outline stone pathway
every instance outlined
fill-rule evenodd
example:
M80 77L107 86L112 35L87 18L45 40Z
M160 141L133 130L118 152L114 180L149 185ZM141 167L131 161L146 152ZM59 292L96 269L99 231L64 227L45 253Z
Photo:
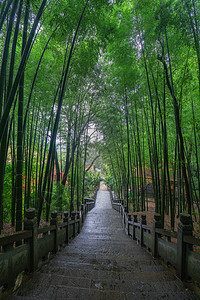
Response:
M172 274L165 266L160 264L144 249L139 246L125 235L121 225L121 221L118 213L112 209L108 191L99 191L98 194L95 208L88 213L84 226L80 234L60 253L39 271L33 274L31 279L22 286L10 299L70 299L99 300L103 299L116 300L118 299L129 300L151 299L156 300L164 299L168 300L200 299L189 291L185 291L183 283Z

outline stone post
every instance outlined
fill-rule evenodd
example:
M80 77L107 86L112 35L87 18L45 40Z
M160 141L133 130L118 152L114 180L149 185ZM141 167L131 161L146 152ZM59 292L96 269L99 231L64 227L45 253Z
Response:
M25 242L28 242L30 245L30 272L33 272L37 269L38 265L38 243L38 228L37 223L36 212L35 208L30 208L25 211L24 230L28 230L32 231L32 236L31 238L26 240Z
M123 211L122 207L123 207L121 203L120 210L120 214L122 218Z
M132 218L131 214L128 214L128 236L131 235L130 232L130 226L129 222L133 221L132 220Z
M88 208L87 199L84 199L85 203L85 214L89 213L88 212Z
M54 231L54 248L53 252L56 253L58 250L58 222L57 215L57 211L52 211L51 214L51 218L50 225L55 225L56 227Z
M126 220L125 217L125 207L124 210L122 208L123 218L123 230L125 227Z
M73 222L72 227L73 225L73 235L72 235L74 239L76 235L76 212L73 211L71 214L71 219Z
M162 227L161 215L156 213L155 215L154 213L153 227L152 227L153 243L152 254L155 259L158 255L158 239L160 236L160 235L156 233L156 228L162 228L163 226Z
M85 213L84 204L81 204L81 222L83 225L84 221L84 217Z
M180 221L178 225L177 238L177 274L179 278L183 279L187 279L187 250L191 248L192 250L192 245L190 245L184 242L184 236L192 236L193 227L191 215L184 213L186 214L180 214Z
M112 200L111 189L109 187L109 191L111 203L112 203L113 199Z
M94 202L96 205L97 194L98 190L96 190L94 196ZM111 193L112 193L112 192L111 191Z
M120 213L118 214L121 214L121 203L117 203L120 204L118 206L118 210L116 210Z
M132 239L135 240L136 238L135 230L136 228L134 225L134 223L138 223L137 216L137 214L134 214L133 217L134 217L133 222L133 232Z
M127 229L126 228L126 214L127 208L128 207L124 206L124 210L123 219L123 228Z
M66 236L65 243L68 244L69 242L69 212L68 211L64 211L64 217L63 222L68 224L66 225L65 229L66 227Z
M80 212L78 210L77 215L78 227L78 231L77 229L78 235L80 232Z
M146 225L146 215L144 214L141 215L140 226L140 245L143 246L143 230L142 225Z

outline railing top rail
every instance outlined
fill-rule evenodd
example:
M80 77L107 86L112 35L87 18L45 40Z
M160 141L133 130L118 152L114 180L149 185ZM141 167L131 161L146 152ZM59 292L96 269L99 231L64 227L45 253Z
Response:
M113 199L113 202L116 203L123 202L123 199Z
M152 227L147 225L142 224L142 228L147 230L152 231Z
M85 202L93 202L96 201L92 198L84 198Z
M175 238L177 238L177 232L172 232L164 229L158 228L155 229L156 233L158 233L164 236Z
M21 241L23 239L31 238L32 236L32 231L27 231L28 230L24 231L21 231L8 235L1 237L0 238L0 246L7 246L5 245L11 244L15 242Z
M46 232L54 230L56 229L56 226L54 225L49 225L51 226L46 226L39 228L38 229L38 234L44 233L48 233Z
M120 206L121 206L121 203L113 202L113 205Z
M68 224L68 222L62 222L64 223L59 223L58 226L60 228L66 227Z
M196 238L192 236L184 236L183 239L183 241L189 244L197 246L200 246L200 239Z

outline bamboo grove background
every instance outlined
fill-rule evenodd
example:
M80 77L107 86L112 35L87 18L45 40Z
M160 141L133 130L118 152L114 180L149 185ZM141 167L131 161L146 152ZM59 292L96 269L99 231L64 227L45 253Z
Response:
M86 168L89 148L102 157L101 169L106 173L106 183L111 186L119 197L125 197L129 209L144 210L147 206L146 188L149 181L153 185L156 212L161 213L163 222L166 211L170 215L172 229L176 215L183 211L187 211L199 221L200 177L199 168L200 116L199 112L200 96L200 54L199 33L200 23L199 2L195 0L151 1L110 1L0 0L0 55L1 59L0 80L0 230L5 222L11 221L17 231L21 230L24 210L29 207L36 207L38 223L42 217L48 220L50 208L55 207L72 211L79 208L90 185L94 188L98 186L100 179L99 174L89 173ZM94 139L96 130L100 138Z

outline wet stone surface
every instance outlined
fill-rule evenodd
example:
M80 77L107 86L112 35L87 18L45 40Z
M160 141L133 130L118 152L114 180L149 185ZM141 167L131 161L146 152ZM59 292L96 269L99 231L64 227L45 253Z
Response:
M105 299L114 300L121 299L125 300L138 299L182 299L199 299L193 292L186 290L182 282L173 275L165 266L160 264L144 249L139 246L133 241L127 237L122 228L121 221L118 213L112 209L110 201L109 192L99 190L95 208L88 213L85 223L81 232L68 246L39 271L33 274L31 279L24 284L10 299L71 299L98 300Z

